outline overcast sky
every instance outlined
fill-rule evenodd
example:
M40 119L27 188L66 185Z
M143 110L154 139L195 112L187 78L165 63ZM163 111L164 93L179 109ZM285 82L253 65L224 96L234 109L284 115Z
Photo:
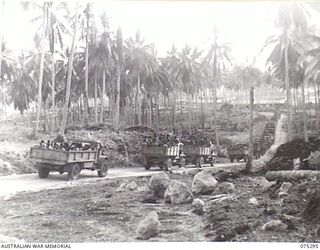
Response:
M155 43L159 56L164 56L174 43L178 48L182 48L186 44L198 46L200 49L204 49L212 36L213 27L216 25L220 30L223 40L233 44L233 55L236 62L240 64L246 62L251 63L253 59L259 52L267 38L276 32L274 22L278 6L276 2L261 2L257 1L245 2L186 1L96 1L95 4L97 11L102 12L104 9L109 17L110 15L111 26L115 31L118 26L122 26L124 37L133 36L139 27L141 35L145 37L146 41ZM33 28L29 23L30 18L30 14L23 10L18 2L6 2L6 21L4 27L4 34L9 46L15 50L22 49L29 49L32 45ZM266 57L262 55L255 65L262 68Z

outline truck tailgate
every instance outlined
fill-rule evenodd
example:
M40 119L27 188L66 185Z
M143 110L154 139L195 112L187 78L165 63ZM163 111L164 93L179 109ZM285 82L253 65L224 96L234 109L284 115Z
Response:
M60 151L51 149L35 148L34 147L30 149L30 158L34 161L40 163L45 163L55 165L63 165L67 163L68 161L68 152L64 151Z

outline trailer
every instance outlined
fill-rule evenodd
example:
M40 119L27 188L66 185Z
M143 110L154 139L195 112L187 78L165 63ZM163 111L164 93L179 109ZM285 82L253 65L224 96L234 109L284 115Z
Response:
M228 149L228 153L230 161L232 162L236 159L239 163L240 160L244 160L244 162L246 162L248 158L249 154L248 150L248 146L245 144L234 144L236 145L231 145Z
M215 163L216 156L215 152L213 152L210 146L204 146L188 145L184 145L182 151L184 154L186 159L186 163L190 163L194 164L198 167L202 167L205 163L209 163L212 167Z
M57 171L61 174L67 172L69 180L77 180L82 169L97 170L99 177L106 177L108 170L108 164L107 157L102 151L100 143L95 141L75 140L71 142L84 143L89 143L91 147L96 149L94 150L90 149L88 150L66 151L56 149L36 147L31 147L30 152L30 156L31 160L36 167L38 171L38 176L41 178L47 178L50 172Z
M182 153L181 155L181 145L172 146L162 145L143 145L142 148L142 153L144 157L144 167L147 171L148 170L154 165L158 165L161 169L170 170L173 165L173 164L177 163L180 167L184 167L185 165L185 159L183 155Z

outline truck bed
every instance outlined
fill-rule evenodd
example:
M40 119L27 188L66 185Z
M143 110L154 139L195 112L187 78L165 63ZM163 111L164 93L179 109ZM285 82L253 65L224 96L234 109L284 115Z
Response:
M95 162L98 156L98 152L97 150L75 151L64 151L52 149L49 149L39 148L34 147L30 149L30 158L34 161L38 163L43 163L53 165L64 165L68 163L81 162Z
M187 156L190 155L209 156L211 153L210 147L202 146L186 145L183 146L183 151Z
M147 145L143 145L142 150L143 154L149 156L178 156L179 154L179 146L165 146Z

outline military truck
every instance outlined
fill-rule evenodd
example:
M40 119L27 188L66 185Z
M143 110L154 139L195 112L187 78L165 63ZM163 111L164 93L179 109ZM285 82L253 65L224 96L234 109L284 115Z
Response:
M106 177L108 170L108 161L107 157L102 149L101 144L95 141L78 140L74 140L71 142L76 143L89 145L89 149L85 150L79 148L75 150L70 151L66 151L59 149L49 148L35 147L31 147L30 152L30 156L31 160L38 170L38 174L39 178L47 178L50 172L57 171L61 174L67 172L69 180L77 180L82 169L97 170L99 177Z
M247 144L237 144L229 146L227 150L230 161L230 162L234 162L234 160L237 160L239 162L240 160L244 160L244 162L246 162L248 158L249 155L248 146Z

